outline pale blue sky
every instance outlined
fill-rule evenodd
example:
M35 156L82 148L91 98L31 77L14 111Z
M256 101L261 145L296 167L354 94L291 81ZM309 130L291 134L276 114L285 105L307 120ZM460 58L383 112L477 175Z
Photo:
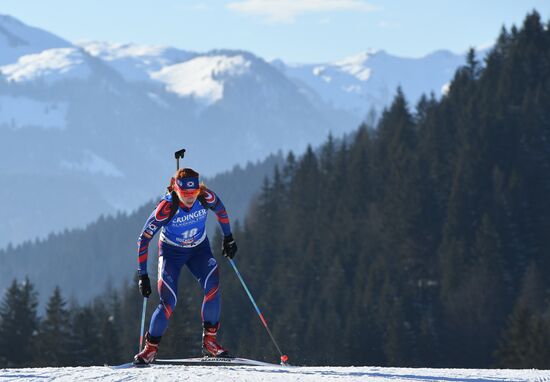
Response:
M463 52L471 46L478 47L486 46L494 41L502 25L520 24L527 13L536 8L546 22L550 17L550 0L422 0L416 1L350 0L145 0L0 0L0 13L14 16L27 24L45 29L71 41L98 40L166 45L201 52L217 48L245 49L267 59L280 58L288 62L323 62L337 60L371 48L382 49L398 56L419 57L438 49L449 49L455 52Z

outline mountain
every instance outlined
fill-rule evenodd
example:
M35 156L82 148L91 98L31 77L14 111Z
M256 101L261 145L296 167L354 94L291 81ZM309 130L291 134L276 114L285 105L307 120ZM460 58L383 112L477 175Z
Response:
M289 78L310 101L315 104L324 103L338 110L344 110L362 119L370 108L381 110L388 105L395 94L397 87L401 86L407 98L414 102L423 94L433 92L437 96L441 96L456 69L465 62L465 54L455 54L447 50L439 50L420 58L410 58L394 56L382 50L370 50L330 63L304 64L288 64L279 59L274 60L269 63ZM228 75L233 76L246 72L248 63L239 56L226 60L218 56L208 56L172 48L131 44L116 44L91 41L79 45L89 53L105 61L115 68L129 81L162 82L167 90L184 97L191 96L200 100L205 104L211 104L221 99L223 91L223 82ZM488 50L484 50L481 55L485 55Z
M151 78L150 73L157 72L163 68L172 65L197 57L197 53L189 52L182 50L169 47L157 46L90 41L77 44L83 49L91 55L99 58L114 68L128 81L149 81Z
M445 85L449 82L456 69L465 62L465 56L454 54L449 51L443 50L437 51L421 58L408 58L393 56L382 50L378 51L371 50L332 63L318 64L286 64L280 60L272 62L277 67L298 85L312 89L326 102L338 109L347 110L357 115L365 116L368 107L373 108L380 111L390 103L394 96L396 88L401 86L406 97L412 102L416 102L422 95L433 91L436 96L441 96Z
M365 54L357 58L326 65L287 65L280 62L269 63L249 52L232 50L218 50L200 53L165 47L90 41L76 45L45 31L28 26L9 16L0 16L0 175L7 186L0 189L0 208L6 216L7 225L0 233L0 248L71 227L83 226L101 215L133 210L160 193L174 169L172 153L184 146L189 152L185 164L208 176L231 169L235 165L260 160L279 150L302 152L308 144L318 145L331 131L336 138L354 129L364 118L369 107L381 108L391 97L397 84L402 84L406 95L411 82L411 98L423 91L438 91L449 79L461 56L449 55L449 59L406 60L392 57L382 52ZM442 74L421 88L422 82L409 77L417 74L419 69L406 69L408 65L416 67L429 66L425 71Z
M72 47L71 43L44 30L28 26L22 23L18 20L8 15L0 15L0 52L3 52L0 56L0 65L11 64L24 55L30 54L39 53L47 49L58 48L63 48Z
M194 167L203 174L212 176L235 165L263 158L281 148L299 149L318 136L320 140L331 130L339 130L337 119L312 105L291 82L265 61L246 52L220 51L203 54L199 61L188 61L196 55L167 48L136 56L136 49L125 62L118 48L119 60L102 59L89 53L97 52L88 44L84 48L64 42L43 31L29 27L9 17L2 17L0 26L7 41L0 70L0 174L7 187L2 187L0 205L8 224L0 234L0 247L56 232L68 227L83 226L101 215L132 210L161 193L174 169L172 153L183 146L189 151L183 164ZM205 84L212 87L205 94L196 89L186 97L174 81L193 72L195 65L201 66L208 62L220 69ZM129 62L137 68L145 61L158 75L158 80L141 81L132 76ZM223 69L237 63L241 69L237 72ZM207 95L219 97L210 103ZM172 92L172 84L180 94ZM19 45L8 42L17 40Z

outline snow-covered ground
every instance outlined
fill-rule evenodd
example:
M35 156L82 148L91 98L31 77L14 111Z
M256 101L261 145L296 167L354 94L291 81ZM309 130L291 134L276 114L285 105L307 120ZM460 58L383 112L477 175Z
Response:
M532 381L537 382L550 381L550 371L530 370L452 369L404 368L364 367L256 367L222 366L211 367L205 366L156 366L151 368L115 370L105 367L46 368L8 369L0 369L0 381L24 380L29 381L87 381L91 380L112 381L184 381L193 382L198 381L219 382L237 381L246 382L341 381L367 381L371 382L392 381L407 381L412 382L431 381L457 382L464 381L474 382L495 381Z

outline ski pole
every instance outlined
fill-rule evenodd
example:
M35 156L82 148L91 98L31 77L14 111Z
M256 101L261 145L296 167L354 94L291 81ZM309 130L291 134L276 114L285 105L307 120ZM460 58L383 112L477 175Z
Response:
M283 354L279 347L270 330L265 319L259 309L256 303L244 281L233 260L230 258L228 259L247 294L255 309L260 319L267 331L271 339L280 355L281 365L287 365L288 360L288 356Z
M139 347L138 352L141 352L142 348L144 332L144 328L146 311L146 307L148 298L146 297L144 297L143 304L141 320L141 325L140 334Z

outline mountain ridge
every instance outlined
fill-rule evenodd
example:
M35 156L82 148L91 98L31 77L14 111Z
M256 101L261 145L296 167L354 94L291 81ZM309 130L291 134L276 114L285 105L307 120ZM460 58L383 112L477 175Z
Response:
M285 72L296 70L274 65L248 51L223 49L200 53L170 47L92 42L74 44L41 29L28 26L8 16L0 17L0 27L30 44L26 49L9 48L5 35L0 32L0 50L10 53L0 58L0 131L3 137L0 143L0 172L13 192L0 202L0 206L11 219L7 229L0 233L0 248L11 242L15 244L36 237L43 237L56 228L83 226L101 215L134 209L158 194L158 187L172 172L171 153L182 147L188 148L188 165L196 167L206 177L230 169L235 165L260 160L279 150L302 152L308 144L317 145L330 133L339 137L355 129L365 117L369 108L380 109L395 91L392 85L379 85L380 89L371 95L365 90L377 75L375 70L365 83L335 67L327 67L328 75L343 80L334 88L327 88L320 71L315 75L312 67L303 67L292 76ZM76 211L68 215L59 205L76 194L87 201L86 212ZM42 180L48 187L47 198L32 204L33 178ZM27 215L39 207L42 221L25 223L15 206L25 206ZM139 178L140 188L127 188Z

